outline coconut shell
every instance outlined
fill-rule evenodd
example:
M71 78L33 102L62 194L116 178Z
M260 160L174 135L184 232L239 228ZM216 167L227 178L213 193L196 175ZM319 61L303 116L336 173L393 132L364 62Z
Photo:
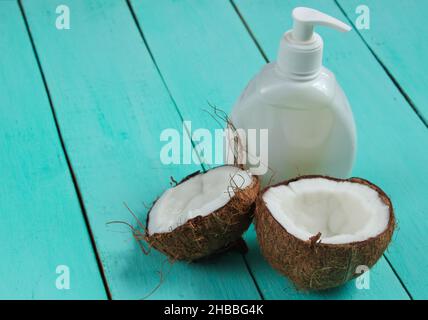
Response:
M339 181L346 181L363 184L377 191L381 199L389 208L389 222L386 230L377 236L363 241L344 244L325 244L320 241L321 234L315 235L310 239L305 241L296 237L288 232L270 213L262 197L267 188L259 195L256 204L255 222L257 237L263 255L272 267L289 278L301 290L320 290L339 286L360 275L356 273L357 267L363 265L370 268L376 263L386 249L391 240L395 225L394 211L390 199L382 190L368 181L358 178L353 178L346 180L337 179L323 176L304 176L277 185L287 185L292 182L302 179L319 177Z
M252 183L246 188L241 190L237 189L234 195L227 204L220 208L205 216L198 216L188 221L170 232L164 233L157 233L150 235L146 227L145 238L148 244L174 260L178 260L193 261L221 251L240 239L243 233L247 230L251 223L254 215L255 203L260 187L258 179L254 176ZM197 173L184 178L180 183L187 181L196 175ZM147 227L150 219L150 210L147 216Z

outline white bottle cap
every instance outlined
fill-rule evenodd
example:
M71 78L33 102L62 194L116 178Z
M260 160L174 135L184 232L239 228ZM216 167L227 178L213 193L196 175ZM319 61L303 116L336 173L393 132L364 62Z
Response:
M285 33L281 41L277 61L277 65L281 73L296 79L310 79L316 76L319 72L322 64L323 42L322 38L316 33L314 33L314 25L322 25L330 27L343 32L351 31L351 27L344 23L332 17L314 9L303 7L298 7L293 10L292 15L294 22L293 29Z

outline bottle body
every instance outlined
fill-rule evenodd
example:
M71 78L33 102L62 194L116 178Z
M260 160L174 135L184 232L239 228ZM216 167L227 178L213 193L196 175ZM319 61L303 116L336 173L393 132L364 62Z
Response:
M231 119L236 128L249 129L268 129L268 161L267 165L269 169L262 177L262 185L272 184L301 175L319 174L342 178L348 177L351 172L356 152L356 133L354 119L347 99L332 73L323 66L317 76L310 80L298 81L285 77L278 69L275 63L269 63L262 70L248 85L232 110ZM261 147L255 144L247 143L247 154L258 155Z

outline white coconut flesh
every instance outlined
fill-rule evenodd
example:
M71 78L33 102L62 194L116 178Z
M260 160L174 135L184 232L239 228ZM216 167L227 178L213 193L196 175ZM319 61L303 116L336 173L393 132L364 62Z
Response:
M263 194L263 199L272 215L289 233L302 240L307 240L321 232L321 243L340 244L363 241L376 236L386 230L389 220L389 209L379 196L378 192L366 185L354 182L344 181L338 182L323 178L307 178L292 182L288 185L283 185L270 188Z
M252 177L250 173L233 166L223 166L210 170L203 174L198 175L168 190L158 199L150 212L148 227L148 234L171 232L176 228L184 224L189 220L198 216L206 216L227 204L238 189L242 190L252 184Z

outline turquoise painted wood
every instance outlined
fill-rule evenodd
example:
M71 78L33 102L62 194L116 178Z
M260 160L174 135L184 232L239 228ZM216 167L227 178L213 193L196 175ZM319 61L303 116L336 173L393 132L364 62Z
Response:
M142 27L145 37L171 93L178 106L183 119L191 121L193 130L204 128L212 131L217 128L224 128L223 124L214 119L206 111L213 112L209 104L214 105L227 113L248 81L263 64L255 45L246 34L245 28L236 15L231 5L226 1L209 1L205 0L195 1L156 1L144 0L131 2Z
M427 130L361 40L355 31L345 35L319 27L319 32L323 35L325 42L325 65L335 72L350 100L356 118L359 140L358 144L359 150L354 175L364 177L376 183L390 195L394 205L399 226L392 243L386 255L409 291L414 298L427 298L428 277L424 274L428 267L428 257L426 253L426 245L428 238L426 231L428 224L426 217L428 210L427 186L428 166L428 135ZM307 1L237 1L239 8L258 41L270 59L275 59L278 41L283 32L291 27L290 12L294 6L300 5L313 6L344 20L346 19L333 1L314 2ZM394 282L392 275L390 283L385 286L384 293L394 295L388 287ZM402 293L397 290L397 296L401 297Z
M213 128L218 126L203 110L207 100L229 112L233 103L249 79L265 63L230 3L226 1L140 1L134 0L132 4L143 30L149 46L156 60L162 75L184 119L191 120L194 128L202 127ZM326 293L309 295L297 292L288 281L274 272L264 261L258 250L254 232L250 230L247 237L250 247L248 263L265 298L302 299L306 298L319 299L351 299L409 298L386 262L383 259L372 273L372 285L370 290L357 290L353 283L342 289ZM255 11L266 13L251 17L262 25L269 26L270 21L265 6L265 1L260 1ZM361 41L355 36L349 43L357 42L356 46L368 58L370 65L374 63ZM266 3L272 10L277 6L284 12L283 4ZM279 40L281 33L277 34L277 24L275 29L266 31L274 31L275 46ZM378 71L378 81L388 82L386 77ZM408 122L413 120L410 112L405 113ZM391 92L395 93L393 87L389 86ZM395 94L394 98L400 99L399 95ZM249 19L250 27L254 21ZM364 172L366 177L371 172ZM245 5L251 5L246 0ZM284 29L286 20L284 17Z
M105 225L111 220L134 221L122 203L126 202L142 220L147 211L147 207L169 184L171 175L177 180L196 169L195 165L163 165L159 158L162 144L159 139L160 133L167 128L181 130L182 126L179 115L162 82L140 36L125 1L67 1L71 14L71 29L62 31L54 29L55 8L64 1L51 0L41 3L37 1L22 1L42 64L64 139L85 205L112 296L117 299L145 298L160 282L158 271L163 270L164 282L149 298L226 299L258 299L259 295L240 255L231 253L214 260L196 264L175 263L171 268L165 263L165 257L154 251L147 257L143 254L126 227L119 225Z
M117 299L144 298L160 283L158 271L163 270L163 284L148 298L255 298L260 298L242 257L233 253L201 263L191 264L176 263L170 268L164 257L154 251L148 256L143 255L127 228L121 225L106 225L111 220L134 221L121 202L126 202L143 220L147 210L146 206L169 185L170 175L178 179L200 167L196 165L165 166L160 162L159 154L162 144L158 137L165 128L182 129L181 119L191 120L193 130L202 127L211 130L222 127L206 113L209 101L228 112L245 84L264 65L264 60L229 1L186 0L164 1L132 0L132 6L160 72L155 67L125 1L103 1L67 0L71 13L71 31L55 29L56 6L65 2L57 0L39 1L24 0L23 4L52 98L59 124L84 203L112 296ZM106 294L85 223L60 143L40 72L16 1L0 1L0 110L0 216L0 238L2 258L9 263L0 265L0 298L105 298ZM428 139L426 129L355 31L346 35L320 28L326 44L325 64L336 73L353 106L359 133L359 152L354 175L365 177L380 185L392 197L400 228L386 256L413 299L426 298L428 258L425 254L426 232ZM426 77L418 67L422 64L426 45L412 34L406 47L399 46L400 34L420 25L425 2L414 0L405 3L367 0L372 15L370 31L359 32L426 119ZM296 291L288 281L270 268L260 254L252 228L245 236L251 250L245 259L265 299L408 299L407 295L386 259L381 259L370 274L370 290L357 290L353 281L335 290L309 294ZM269 59L275 59L279 38L291 26L290 13L294 6L303 5L315 7L346 20L337 3L344 9L351 22L356 18L354 0L322 1L236 0L236 5ZM57 290L55 267L60 264L69 265L71 274L71 290Z
M106 294L73 184L60 143L47 96L19 7L15 1L0 1L0 183L0 299L105 299ZM57 274L57 267L63 265L69 268L70 290L58 290L56 286Z
M349 19L355 24L358 15L355 11L358 5L364 4L370 8L370 29L359 29L360 34L404 90L427 123L428 119L428 94L426 93L428 85L428 61L426 55L428 44L425 36L428 32L428 25L426 21L426 13L428 9L428 2L424 0L410 0L406 1L392 0L371 0L363 2L356 0L337 1L345 11Z

